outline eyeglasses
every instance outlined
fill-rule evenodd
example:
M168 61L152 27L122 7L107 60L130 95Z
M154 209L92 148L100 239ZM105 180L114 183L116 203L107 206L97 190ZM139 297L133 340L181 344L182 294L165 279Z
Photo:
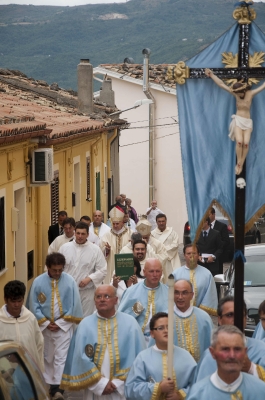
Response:
M190 293L194 293L192 292L184 291L182 292L178 291L174 291L174 295L178 297L180 296L187 297Z
M228 312L230 313L223 314L222 313L221 318L223 317L232 318L234 317L234 312Z
M166 325L167 326L161 325L163 326L159 326L157 327L152 329L152 330L161 331L159 332L166 330L168 331L168 326Z
M96 295L95 298L97 300L99 300L103 298L106 300L110 300L109 299L117 296L111 296L106 294L104 295Z

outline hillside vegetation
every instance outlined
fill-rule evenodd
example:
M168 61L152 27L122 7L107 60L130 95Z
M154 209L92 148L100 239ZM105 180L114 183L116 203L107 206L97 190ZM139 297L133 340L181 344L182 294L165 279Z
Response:
M230 0L131 0L125 3L102 4L70 7L32 6L8 5L0 6L0 68L18 69L35 78L45 80L49 83L56 82L62 87L76 89L77 85L76 74L76 68L80 58L89 58L94 66L104 63L122 63L125 57L131 57L138 63L142 63L142 49L146 47L151 49L151 63L173 63L189 58L213 41L225 31L235 22L231 16L234 9L234 1ZM257 13L256 23L265 32L265 3L255 3L255 9Z

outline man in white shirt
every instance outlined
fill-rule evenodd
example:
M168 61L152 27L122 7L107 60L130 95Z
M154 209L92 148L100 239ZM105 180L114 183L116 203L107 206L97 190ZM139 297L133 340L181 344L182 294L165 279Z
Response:
M156 227L156 217L157 215L162 213L163 215L163 211L160 210L157 206L157 202L156 200L152 200L151 205L152 206L148 208L146 212L147 218L147 219L151 224L152 228L150 229L154 230Z
M93 232L89 232L88 240L92 243L98 246L99 246L100 240L98 236ZM80 218L80 222L84 222L85 223L90 227L91 222L91 218L89 216L85 215Z
M129 218L129 213L127 212L125 212L124 217L124 225L128 228L133 232L137 231L136 230L136 225L133 219Z

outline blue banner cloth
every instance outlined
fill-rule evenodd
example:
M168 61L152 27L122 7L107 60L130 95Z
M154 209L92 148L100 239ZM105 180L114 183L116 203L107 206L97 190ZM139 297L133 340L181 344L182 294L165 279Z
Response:
M231 117L236 111L236 102L234 96L218 87L211 79L187 79L185 85L177 85L177 96L183 171L189 222L191 227L191 239L194 240L198 228L203 219L207 215L207 211L214 201L225 211L234 227L235 219L235 167L236 163L235 144L228 136ZM251 117L253 121L253 129L247 158L246 179L246 202L245 219L246 223L251 222L254 217L265 206L265 113L264 109L265 99L265 90L254 97L251 109ZM218 39L198 54L186 62L190 68L217 68L224 67L222 60L222 53L227 52L238 53L239 33L239 26L237 22ZM265 36L254 22L250 26L250 41L249 52L252 56L254 52L265 52ZM253 85L254 89L258 85Z

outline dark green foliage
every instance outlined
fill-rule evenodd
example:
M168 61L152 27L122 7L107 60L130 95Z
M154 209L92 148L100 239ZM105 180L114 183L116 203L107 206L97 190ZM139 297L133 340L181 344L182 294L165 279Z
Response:
M71 7L29 6L9 5L0 7L0 68L18 69L32 77L45 80L49 83L56 82L62 87L76 89L76 68L80 58L89 58L94 66L106 63L122 63L125 57L133 57L136 63L142 63L142 49L148 47L152 50L150 63L173 63L189 58L213 41L225 31L235 22L232 17L234 6L232 0L132 0L125 3L102 4ZM255 3L255 9L258 15L256 22L262 30L265 30L265 3ZM119 19L101 20L100 16L114 13L127 15L128 19Z

